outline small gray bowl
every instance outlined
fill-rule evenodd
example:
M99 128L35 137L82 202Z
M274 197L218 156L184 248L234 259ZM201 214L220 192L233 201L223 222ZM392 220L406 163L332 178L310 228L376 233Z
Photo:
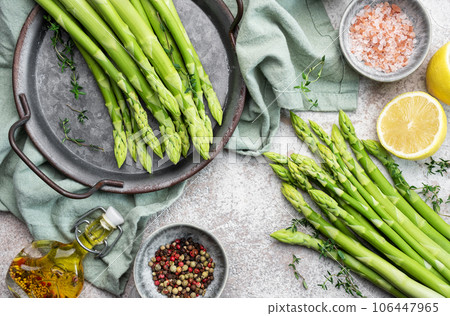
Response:
M354 54L350 52L349 31L352 20L360 10L362 10L367 4L372 6L385 1L375 0L354 0L348 5L340 22L339 33L340 46L343 53L349 64L358 72L362 75L373 80L381 82L393 82L404 78L413 73L424 61L428 53L431 42L431 23L427 12L419 0L389 0L388 3L398 5L409 18L413 24L415 34L417 41L414 47L413 52L409 60L408 65L392 73L385 73L366 65L362 62L357 60Z
M176 239L191 237L194 241L203 245L211 256L216 265L214 271L214 279L208 287L204 297L209 298L215 298L220 296L225 286L228 275L228 265L226 255L223 248L215 237L210 233L200 228L190 224L179 223L169 225L161 228L151 234L142 244L137 254L134 264L134 278L136 290L140 297L147 298L167 298L167 296L157 292L157 288L154 284L152 277L152 270L148 264L151 259L160 246L165 245L172 242Z

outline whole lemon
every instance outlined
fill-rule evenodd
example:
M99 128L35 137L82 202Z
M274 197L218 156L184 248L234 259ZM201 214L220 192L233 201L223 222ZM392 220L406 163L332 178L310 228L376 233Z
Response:
M450 105L450 41L437 51L430 61L428 65L426 76L426 81L427 89L429 93L448 105Z

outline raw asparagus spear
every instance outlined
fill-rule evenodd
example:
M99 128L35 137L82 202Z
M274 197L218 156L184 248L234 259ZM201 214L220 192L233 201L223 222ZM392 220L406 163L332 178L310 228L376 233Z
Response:
M449 253L450 253L450 244L446 238L444 237L422 218L396 190L383 175L378 168L372 161L365 150L364 146L361 141L357 138L355 130L348 116L342 111L339 112L339 122L343 136L348 140L351 147L354 152L357 159L369 176L387 197L402 213L408 217L411 222L430 238L432 239Z
M315 228L328 238L332 239L345 251L376 272L380 274L383 278L405 294L411 297L443 297L438 292L433 290L410 278L391 264L366 248L358 242L350 238L328 223L318 214L311 209L304 200L300 193L292 186L288 184L282 184L282 193L294 207L297 211L302 213Z
M130 0L131 3L142 18L145 23L146 23L148 27L152 27L150 22L147 16L143 6L141 2L141 0Z
M135 142L133 138L133 133L134 133L132 125L130 112L126 104L126 101L124 97L122 92L115 82L111 81L112 89L115 95L122 114L127 139L128 149L134 161L136 161L136 147Z
M165 31L166 28L153 7L147 0L132 0L131 2L147 25L152 28L159 40L162 46L168 55L180 75L183 85L183 89L189 86L189 81L186 68L185 68L183 60L169 32ZM190 148L190 140L188 131L185 123L182 117L174 117L173 121L175 128L181 139L182 155L186 157ZM212 138L212 131L211 136Z
M317 145L319 142L315 135L313 134L306 123L298 116L291 111L290 113L291 123L297 136L303 141L307 144L310 150L313 154L317 153L318 150Z
M377 273L367 267L359 261L349 254L341 250L342 256L338 255L337 250L325 251L326 256L344 265L352 271L356 272L361 276L380 288L388 292L398 298L405 298L406 296L399 291L381 276ZM272 233L270 236L281 242L288 244L304 246L320 253L322 253L324 248L324 242L320 239L312 237L299 231L295 232L283 229Z
M270 164L270 165L274 172L281 180L297 187L298 187L298 185L296 181L297 180L293 178L291 174L287 168L281 165L277 164Z
M262 154L264 155L264 156L273 162L277 164L283 165L287 165L288 163L289 158L286 156L273 152L266 152Z
M208 106L210 110L213 117L217 122L220 126L222 124L223 114L223 110L211 83L209 77L205 71L197 53L190 40L186 32L176 9L174 5L172 0L164 0L164 1L171 12L174 20L178 25L189 47L192 52L195 64L201 83L201 87L205 95L208 102ZM160 0L151 0L155 2L160 2Z
M450 239L450 225L445 222L441 217L428 206L414 190L410 189L411 187L406 181L392 156L385 150L379 142L372 140L362 140L363 143L367 151L378 159L387 169L391 176L398 191L424 218L429 223L439 232L448 239Z
M75 42L76 45L86 62L96 81L105 101L105 105L107 109L111 119L113 127L114 147L114 152L117 164L120 169L126 159L127 151L127 137L122 124L122 117L120 109L111 86L110 80L101 68L87 52L79 45Z
M191 96L182 89L182 83L178 74L171 61L160 44L152 29L148 27L137 11L128 1L116 0L109 0L123 20L129 27L147 57L153 65L163 81L177 100L186 122L188 125L188 130L196 149L204 159L209 159L209 142L211 136L204 126L203 120L201 119Z
M185 65L189 74L191 84L187 87L192 91L194 100L200 117L203 121L205 128L210 136L209 140L212 144L213 139L212 136L213 134L211 122L205 111L205 106L203 102L203 93L198 70L196 69L195 51L181 23L178 24L174 17L173 13L166 5L166 4L160 1L148 0L158 12L167 27L168 27L178 46L185 62ZM221 107L219 103L220 111Z
M159 41L174 65L178 72L183 83L183 87L186 89L190 86L189 75L180 52L171 34L162 20L159 14L153 6L148 0L139 0L143 6L147 19L151 25L156 36L158 37ZM138 0L134 0L136 3Z
M147 170L150 174L152 171L152 160L151 155L148 154L147 147L145 143L141 138L137 136L138 131L139 131L135 120L132 117L132 125L135 132L135 144L137 157L139 161L145 170Z

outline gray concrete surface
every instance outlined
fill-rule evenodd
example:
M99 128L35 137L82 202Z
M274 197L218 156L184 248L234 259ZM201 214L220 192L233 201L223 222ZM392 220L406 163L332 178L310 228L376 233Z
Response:
M279 192L280 182L273 174L267 163L260 159L237 156L230 152L224 152L205 169L189 180L184 194L173 206L149 221L144 238L161 226L176 222L194 223L210 231L222 242L229 259L229 278L222 297L351 297L343 291L331 287L326 292L316 285L324 282L324 275L329 271L336 274L340 267L329 259L320 259L317 253L304 248L281 244L268 237L271 232L289 226L292 218L300 217ZM375 126L378 115L386 103L400 93L417 90L425 90L425 73L427 62L435 51L449 40L450 22L444 14L450 10L450 2L437 0L423 0L432 17L433 27L432 47L427 60L413 75L397 83L383 84L361 79L358 111L349 114L361 138L376 138ZM0 213L0 279L5 275L8 265L20 248L32 239L25 226L18 220L8 213ZM427 176L424 161L414 162L397 160L410 184L420 187L422 182L442 185L441 196L446 199L450 192L449 176ZM288 113L283 112L281 127L273 147L273 151L309 154L306 148L297 140L289 123ZM313 113L307 112L300 115L305 119L315 120L330 131L332 124L337 123L337 113ZM336 27L348 1L325 0L325 5L333 23ZM362 293L367 297L388 297L390 296L359 277L354 276ZM301 283L294 278L292 270L288 266L294 254L301 259L297 269L306 279L309 286L308 290L303 289ZM81 297L112 297L108 293L86 284ZM434 157L450 158L450 140L448 136L445 143ZM133 281L131 277L123 297L133 297ZM5 285L0 281L0 297L10 297ZM442 207L442 214L450 216L450 203ZM450 106L445 106L446 113L450 118Z

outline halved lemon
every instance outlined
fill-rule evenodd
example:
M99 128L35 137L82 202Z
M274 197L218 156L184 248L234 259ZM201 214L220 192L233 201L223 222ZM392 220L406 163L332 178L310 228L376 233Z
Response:
M440 103L434 97L424 92L417 91L401 94L388 103L383 110L380 115L377 122L377 131L379 139L384 148L396 156L410 160L418 160L427 158L434 154L440 147L445 139L447 131L447 119L444 111Z
M426 83L428 92L440 100L444 103L450 105L450 42L441 47L435 54L431 59L428 65L426 75Z

